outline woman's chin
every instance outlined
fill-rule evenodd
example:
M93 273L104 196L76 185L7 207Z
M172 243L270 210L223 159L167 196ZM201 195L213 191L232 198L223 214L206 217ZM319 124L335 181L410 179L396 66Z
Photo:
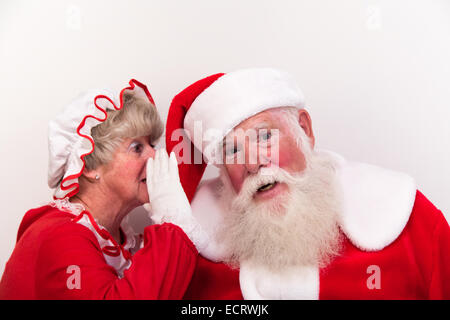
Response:
M141 206L147 203L149 203L149 199L148 195L146 196L142 196L138 199L139 201L139 205L141 205Z
M142 205L146 203L149 203L149 196L146 183L142 182L141 182L139 187L140 187L138 194L138 199L141 204Z

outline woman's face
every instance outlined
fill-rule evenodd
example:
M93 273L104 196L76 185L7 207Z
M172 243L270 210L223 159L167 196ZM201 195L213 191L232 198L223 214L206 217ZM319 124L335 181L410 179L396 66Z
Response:
M121 200L131 206L135 207L149 202L149 198L146 181L146 163L148 158L154 158L155 153L154 146L150 144L148 135L132 139L128 138L123 140L116 150L112 161L103 167L100 179L104 189L106 189L109 195Z

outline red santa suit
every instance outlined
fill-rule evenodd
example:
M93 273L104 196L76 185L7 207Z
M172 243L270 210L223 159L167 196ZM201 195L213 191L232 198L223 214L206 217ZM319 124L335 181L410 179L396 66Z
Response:
M195 268L198 253L191 241L179 227L169 223L145 227L143 236L133 234L130 228L121 228L122 244L118 244L107 231L98 225L88 211L76 212L68 209L63 200L58 200L49 205L30 210L25 215L19 229L16 246L6 266L0 285L0 299L180 299L185 292Z
M240 270L231 270L224 262L228 251L214 236L228 210L220 205L220 180L216 179L199 184L206 167L205 159L214 163L220 155L224 137L241 122L265 110L282 107L305 109L304 95L290 74L276 69L256 68L216 74L197 81L179 93L172 101L166 124L166 145L169 152L174 151L182 160L179 167L181 181L192 206L194 214L208 233L210 238L209 246L202 251L191 283L185 296L186 299L421 299L450 299L450 230L444 216L418 191L412 178L407 175L365 164L348 162L335 153L337 178L341 186L343 207L339 219L343 242L341 253L325 268L320 269L315 265L290 267L272 273L263 266L256 266L241 260ZM186 132L187 139L178 133L180 129Z
M309 266L294 267L272 272L261 266L256 266L243 262L239 270L233 270L221 262L226 256L226 249L219 243L212 241L199 260L191 283L185 296L186 299L388 299L450 299L450 228L442 213L429 202L423 194L416 190L413 179L404 174L361 163L349 163L339 156L335 155L338 166L338 177L343 193L344 200L340 220L343 243L340 255L324 268ZM194 213L213 239L216 230L226 212L219 204L217 191L220 187L220 181L216 179L202 184L197 192L192 203Z

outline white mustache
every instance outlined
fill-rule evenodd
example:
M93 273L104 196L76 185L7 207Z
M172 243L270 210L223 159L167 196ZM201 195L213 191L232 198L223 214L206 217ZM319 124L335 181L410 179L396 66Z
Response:
M272 166L266 167L260 169L257 174L250 176L246 178L237 197L239 203L249 203L252 199L255 193L258 192L258 189L265 185L277 182L290 184L294 182L295 178L289 173L285 170L280 168L277 166Z

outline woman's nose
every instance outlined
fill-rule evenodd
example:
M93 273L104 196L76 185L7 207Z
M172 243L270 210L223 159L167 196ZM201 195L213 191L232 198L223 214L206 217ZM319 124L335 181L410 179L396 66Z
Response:
M147 154L146 159L150 158L154 159L156 151L152 146L149 146L149 148Z

